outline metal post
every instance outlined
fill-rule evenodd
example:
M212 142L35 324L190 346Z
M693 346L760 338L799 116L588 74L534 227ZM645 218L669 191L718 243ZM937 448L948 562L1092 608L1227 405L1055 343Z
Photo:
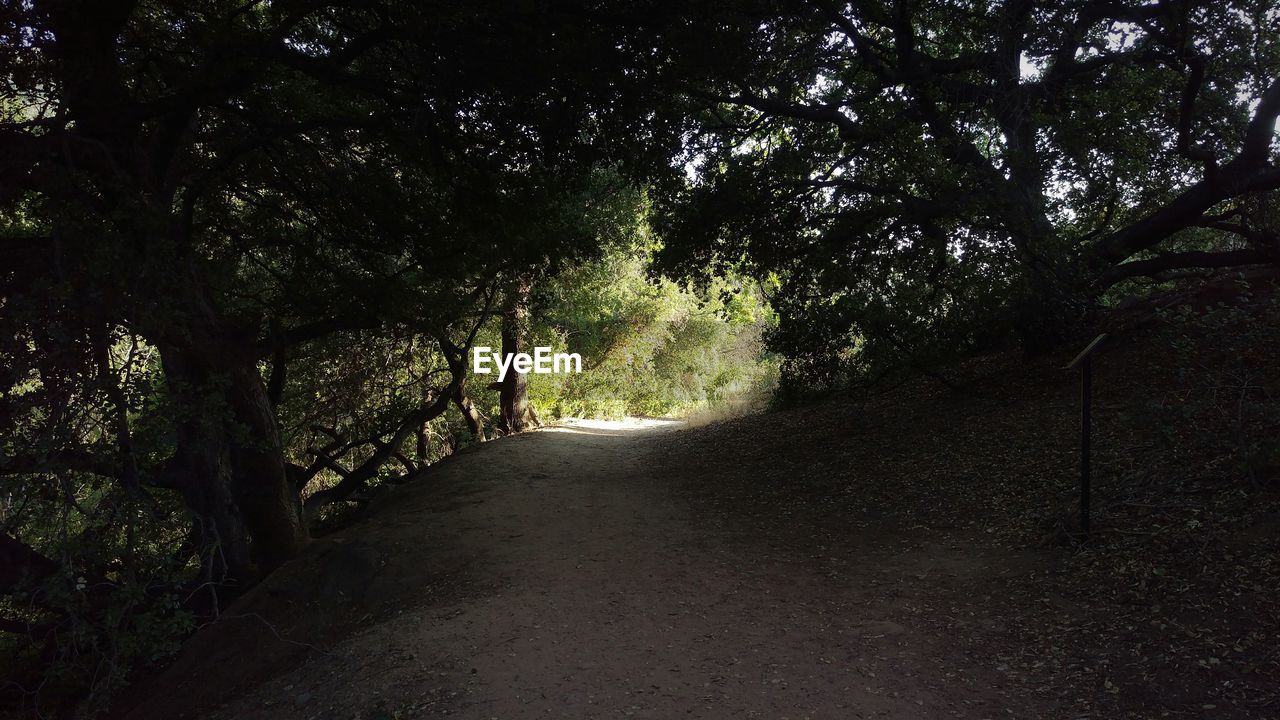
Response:
M1079 365L1081 372L1081 431L1080 454L1080 474L1081 478L1080 495L1081 511L1080 523L1082 535L1087 536L1090 530L1091 434L1092 355L1107 337L1105 333L1098 336L1075 357L1063 370L1070 370Z
M1081 487L1080 493L1081 531L1086 537L1090 530L1091 434L1092 357L1086 355L1081 366L1081 430L1080 463Z

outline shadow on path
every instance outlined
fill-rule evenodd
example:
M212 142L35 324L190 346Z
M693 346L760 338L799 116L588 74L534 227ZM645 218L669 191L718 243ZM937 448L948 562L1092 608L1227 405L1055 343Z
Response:
M671 457L659 439L672 427L579 422L493 442L455 456L381 497L360 524L329 537L245 597L221 622L194 638L151 700L130 717L398 718L447 714L463 718L590 717L814 718L984 716L996 699L983 683L957 679L936 650L946 639L919 635L890 617L903 600L879 568L862 577L853 565L838 579L807 557L765 552L726 538L695 516L677 489L697 481L704 462L732 463L733 458Z

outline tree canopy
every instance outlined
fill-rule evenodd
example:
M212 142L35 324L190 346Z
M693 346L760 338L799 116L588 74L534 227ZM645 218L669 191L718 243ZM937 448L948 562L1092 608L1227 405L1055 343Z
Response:
M71 685L99 690L120 680L78 660L106 643L127 656L120 637L174 636L291 558L381 483L399 482L460 446L536 424L538 414L678 413L768 391L780 365L784 392L930 368L941 357L1016 344L1035 352L1066 339L1119 297L1213 269L1275 265L1279 259L1280 10L1273 0L1198 2L872 0L855 2L544 0L467 2L242 0L8 0L0 5L0 598L0 632L27 637L39 653L73 617L94 626L70 640ZM490 384L468 376L467 352L476 342L515 351L532 341L583 352L588 375Z
M710 66L705 77L693 77L689 97L702 100L700 122L683 151L691 179L665 195L664 266L696 275L705 269L744 265L757 275L776 274L783 286L774 298L782 323L774 342L799 373L906 361L945 349L985 347L1014 335L1033 351L1066 337L1116 287L1137 278L1162 280L1190 270L1275 263L1280 241L1272 205L1280 180L1273 139L1280 110L1280 13L1273 2L1161 3L1132 4L1084 0L1054 3L876 2L722 6L709 12L759 12L746 46L756 48L752 62Z

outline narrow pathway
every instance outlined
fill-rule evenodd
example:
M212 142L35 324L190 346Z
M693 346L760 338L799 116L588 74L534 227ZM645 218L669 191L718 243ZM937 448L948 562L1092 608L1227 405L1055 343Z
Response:
M991 678L968 676L948 637L904 619L946 611L947 578L958 572L1001 572L989 559L968 558L955 565L938 548L868 549L865 556L824 557L821 547L802 555L753 536L752 529L697 516L681 492L712 463L731 468L734 458L672 456L665 428L599 423L545 430L483 446L457 456L384 497L361 524L323 542L294 568L288 566L195 641L161 684L164 689L132 717L305 718L395 718L447 716L465 718L847 718L1004 717L1008 703Z

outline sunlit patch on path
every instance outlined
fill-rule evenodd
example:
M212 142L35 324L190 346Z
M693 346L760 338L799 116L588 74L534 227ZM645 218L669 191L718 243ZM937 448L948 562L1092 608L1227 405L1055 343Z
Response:
M543 432L572 432L580 430L626 431L656 429L677 429L685 425L684 421L672 419L637 417L627 417L620 420L609 420L578 418L562 418L553 425L543 428Z

